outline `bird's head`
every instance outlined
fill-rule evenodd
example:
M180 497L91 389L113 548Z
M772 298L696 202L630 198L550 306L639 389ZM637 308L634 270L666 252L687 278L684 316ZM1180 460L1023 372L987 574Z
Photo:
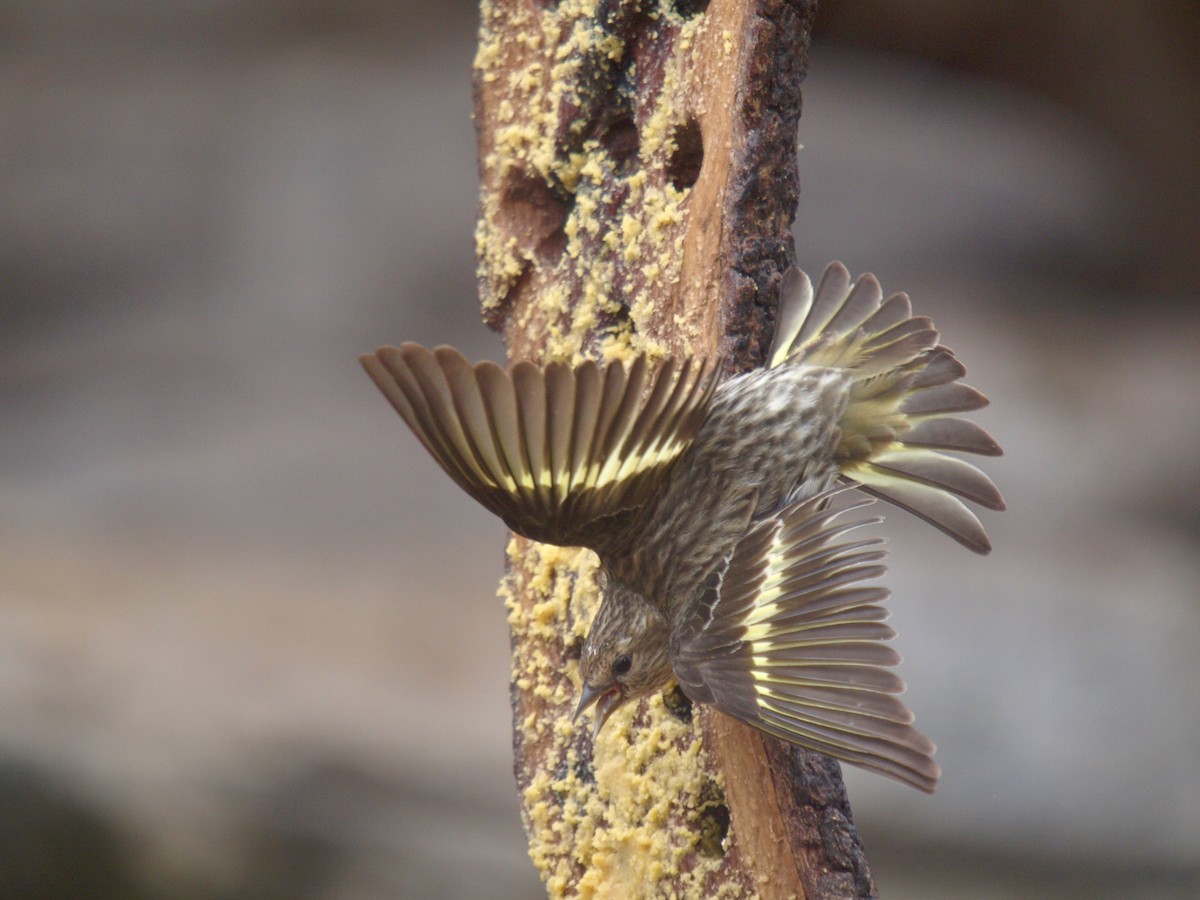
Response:
M665 686L673 676L669 655L669 626L664 616L638 593L622 585L611 583L606 587L603 601L584 643L580 660L582 693L574 718L594 704L596 708L593 732L594 737L612 712L627 701L637 699Z

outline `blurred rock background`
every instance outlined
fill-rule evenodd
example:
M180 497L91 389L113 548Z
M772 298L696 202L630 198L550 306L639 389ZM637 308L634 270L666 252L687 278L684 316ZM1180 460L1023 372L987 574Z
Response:
M504 531L437 472L357 368L355 354L389 341L455 342L471 356L499 358L503 348L476 318L472 238L476 186L470 91L475 15L471 2L270 0L6 0L0 4L0 875L7 897L215 898L536 897L542 890L526 858L511 778L505 617L494 595ZM893 603L913 709L939 745L945 781L933 800L852 770L846 777L877 882L886 897L1193 897L1200 894L1200 426L1200 54L1200 13L1195 2L1000 4L827 0L806 86L797 249L810 272L834 257L914 295L995 402L980 418L1008 450L991 466L1012 510L986 520L998 550L980 561L921 524L890 517Z

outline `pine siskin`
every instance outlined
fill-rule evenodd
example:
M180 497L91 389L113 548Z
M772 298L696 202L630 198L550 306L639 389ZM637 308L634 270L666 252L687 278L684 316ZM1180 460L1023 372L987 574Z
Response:
M604 596L581 653L582 694L576 716L594 703L597 731L615 708L677 681L687 696L787 740L932 792L939 774L932 742L913 727L913 716L896 695L903 691L884 607L885 588L860 583L884 573L880 539L842 540L847 531L879 521L846 515L879 497L916 514L979 554L991 549L984 528L959 497L993 510L1005 504L987 475L944 450L999 455L999 445L978 426L953 414L985 407L986 397L957 380L966 373L927 318L913 317L906 294L884 297L871 274L852 282L846 268L835 262L826 269L815 296L809 278L793 269L785 279L776 334L765 368L724 379L715 367L668 360L652 373L643 355L623 365L518 362L507 370L487 362L472 366L453 348L386 347L361 358L365 369L435 459L457 483L516 532L535 541L592 548L601 558Z

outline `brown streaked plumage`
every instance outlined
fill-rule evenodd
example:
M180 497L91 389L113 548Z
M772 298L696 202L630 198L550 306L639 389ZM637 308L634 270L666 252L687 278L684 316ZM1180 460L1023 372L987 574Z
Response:
M932 791L938 776L933 744L912 727L912 715L896 697L904 685L890 670L900 659L887 645L883 588L860 584L884 573L878 540L843 541L840 536L864 522L843 516L863 503L855 488L907 509L978 553L991 549L983 526L959 497L991 509L1003 509L1003 500L986 474L944 451L998 455L1000 447L977 425L954 415L987 405L984 396L959 382L965 370L902 293L885 299L873 275L855 280L837 262L826 269L815 295L806 275L789 272L767 367L723 380L715 368L668 360L652 373L644 356L629 366L520 362L505 370L489 362L472 366L452 348L386 347L361 359L369 374L446 473L513 530L534 540L595 549L606 577L603 602L585 641L580 663L583 690L578 713L595 703L597 730L615 708L678 680L686 695L780 737Z

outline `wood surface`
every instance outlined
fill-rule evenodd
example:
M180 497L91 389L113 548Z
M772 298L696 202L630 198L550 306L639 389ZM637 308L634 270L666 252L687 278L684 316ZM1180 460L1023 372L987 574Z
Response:
M812 0L643 0L484 0L474 76L481 184L477 245L483 317L506 338L510 359L628 358L630 354L721 356L731 372L759 366L770 340L780 279L795 257L790 232L797 201L796 134L814 7ZM515 771L531 853L552 897L850 897L875 895L836 762L793 748L714 711L696 709L677 691L616 712L592 745L590 717L570 723L579 690L577 654L597 602L594 556L513 538L503 589L512 634Z

